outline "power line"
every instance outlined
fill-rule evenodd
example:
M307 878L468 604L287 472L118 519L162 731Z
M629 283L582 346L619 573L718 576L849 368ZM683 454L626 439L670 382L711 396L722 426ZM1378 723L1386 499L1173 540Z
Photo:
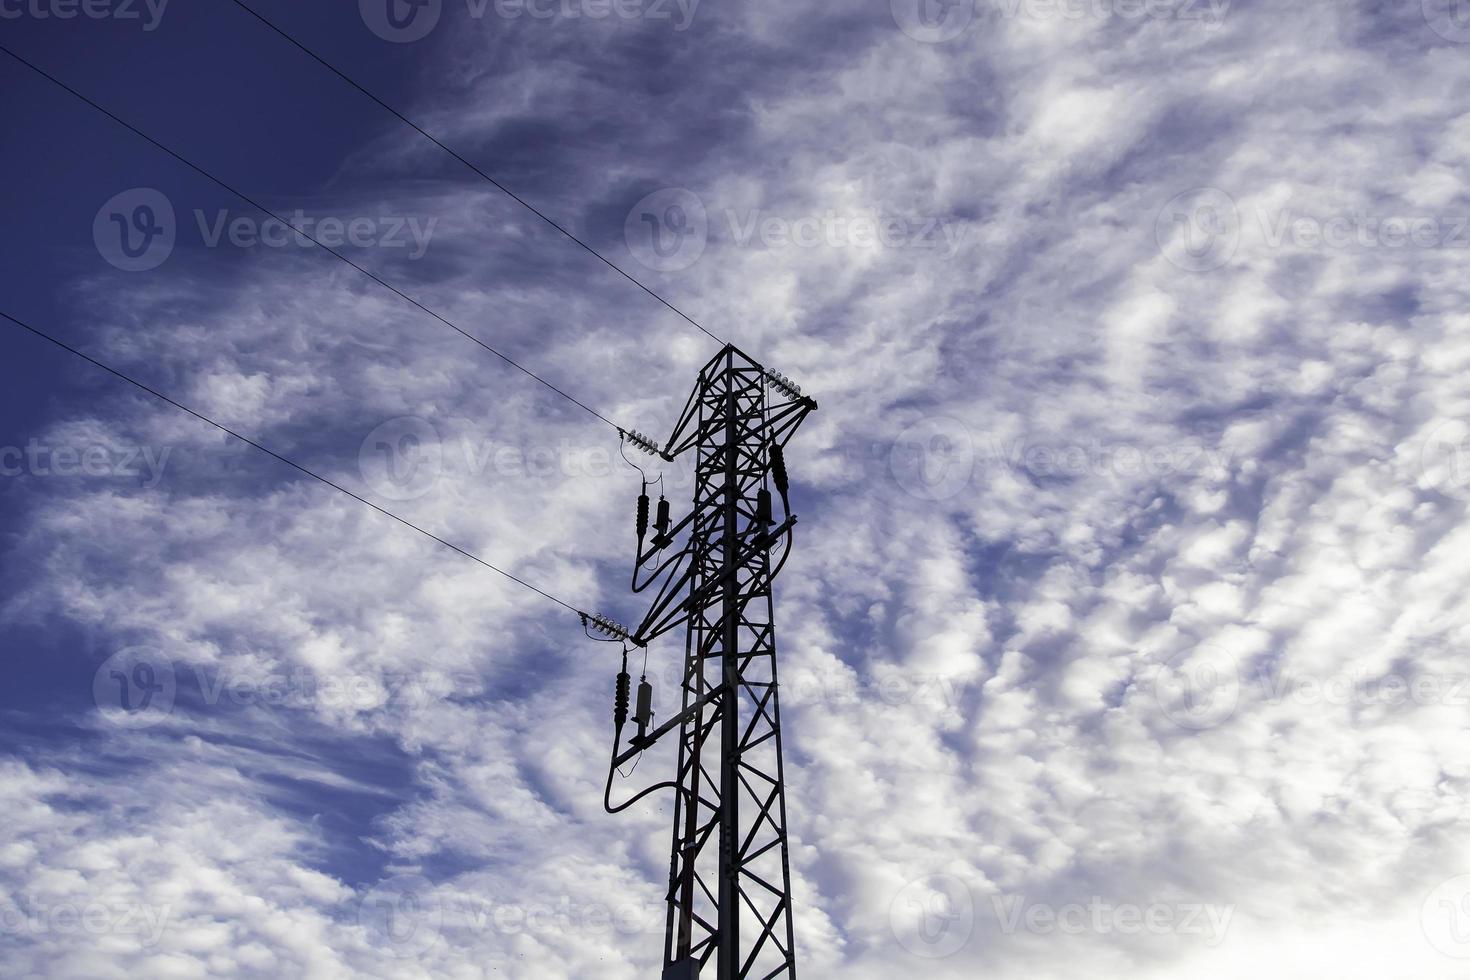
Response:
M471 334L386 281L294 225L262 204L178 153L36 65L0 44L1 51L170 156L327 252L518 370L622 433L624 429L608 418L508 356Z
M345 82L431 142L546 223L716 342L724 345L724 341L644 283L628 273L559 223L541 211L476 165L429 133L407 116L326 60L289 33L266 18L242 0L232 0L236 5Z
M585 622L590 616L569 603L502 569L436 535L282 455L185 405L6 312L0 310L0 316L36 336L78 357L178 409L216 428L337 491L410 528L438 543L557 604L582 617Z

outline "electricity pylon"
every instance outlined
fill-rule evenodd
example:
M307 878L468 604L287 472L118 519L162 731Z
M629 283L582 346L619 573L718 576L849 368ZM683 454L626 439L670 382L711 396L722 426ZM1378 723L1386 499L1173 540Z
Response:
M647 484L640 500L635 591L659 587L646 617L629 639L640 647L682 623L687 626L680 712L651 732L651 686L641 682L635 719L639 732L621 747L631 695L626 660L617 687L613 768L625 763L677 728L677 779L654 786L615 808L605 796L606 809L615 813L657 789L676 789L663 977L671 980L716 980L796 978L772 588L772 581L789 556L796 517L791 513L783 447L816 404L789 381L728 344L705 368L661 456L671 462L687 451L695 454L694 498L690 514L671 527L667 501L661 499L652 540L645 544L648 527ZM774 520L771 485L782 500L782 520ZM645 436L627 435L646 450L653 448Z

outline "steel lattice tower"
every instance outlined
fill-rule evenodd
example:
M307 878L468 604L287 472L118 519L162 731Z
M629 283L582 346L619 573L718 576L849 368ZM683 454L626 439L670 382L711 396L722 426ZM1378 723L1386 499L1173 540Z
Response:
M680 561L660 564L661 593L633 639L640 645L683 622L687 627L680 713L652 733L640 733L614 762L625 760L678 728L678 762L663 977L668 980L796 977L772 587L772 580L789 555L795 519L790 513L782 447L816 405L785 378L767 370L735 348L727 345L705 368L662 456L672 461L685 451L695 453L692 512L675 528L662 527L654 545L666 547L681 530L689 533ZM770 488L773 481L787 512L779 525L773 519ZM640 567L647 560L640 541Z

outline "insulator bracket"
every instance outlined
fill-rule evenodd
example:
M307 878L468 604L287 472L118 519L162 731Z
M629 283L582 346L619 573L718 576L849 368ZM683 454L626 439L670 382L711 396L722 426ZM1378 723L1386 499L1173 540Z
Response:
M800 386L780 372L773 370L767 370L766 377L776 388L792 398L801 398L802 394Z
M625 430L619 429L620 433L627 441L646 454L653 456L661 455L657 443L651 438L634 430Z
M584 628L595 631L615 640L629 641L632 639L630 630L621 624L601 614L591 614L581 613L581 617Z

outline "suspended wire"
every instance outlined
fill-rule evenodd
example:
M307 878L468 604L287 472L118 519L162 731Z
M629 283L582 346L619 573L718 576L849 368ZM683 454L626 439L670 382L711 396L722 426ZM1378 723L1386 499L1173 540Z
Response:
M642 477L645 490L648 484L647 473L636 463L627 457L626 452L626 446L627 440L625 435L620 440L620 453L626 464L638 471Z
M236 5L353 88L391 114L536 216L710 338L721 344L725 342L644 283L628 273L559 223L548 216L476 165L429 133L408 117L309 48L292 35L240 0L232 0Z
M662 470L656 480L650 481L646 471L626 455L626 448L628 440L625 433L620 433L620 455L628 465L638 471L642 479L644 493L650 486L659 485L661 494L663 490L664 476Z
M625 779L629 778L636 773L636 770L644 754L641 750L634 759L632 768L625 772L619 767L618 772L619 776Z
M582 624L587 638L598 642L619 643L623 643L626 652L626 642L617 636L599 636L594 634L589 626L587 618L584 614L582 620Z
M0 316L36 336L78 357L172 406L177 408L289 466L446 547L492 571L583 617L587 615L576 607L551 594L432 533L315 472L185 405L6 312L0 310Z
M621 431L621 427L602 414L423 304L357 263L342 253L328 246L257 201L152 137L54 76L1 44L1 51L178 161L330 254L516 369L605 423Z

